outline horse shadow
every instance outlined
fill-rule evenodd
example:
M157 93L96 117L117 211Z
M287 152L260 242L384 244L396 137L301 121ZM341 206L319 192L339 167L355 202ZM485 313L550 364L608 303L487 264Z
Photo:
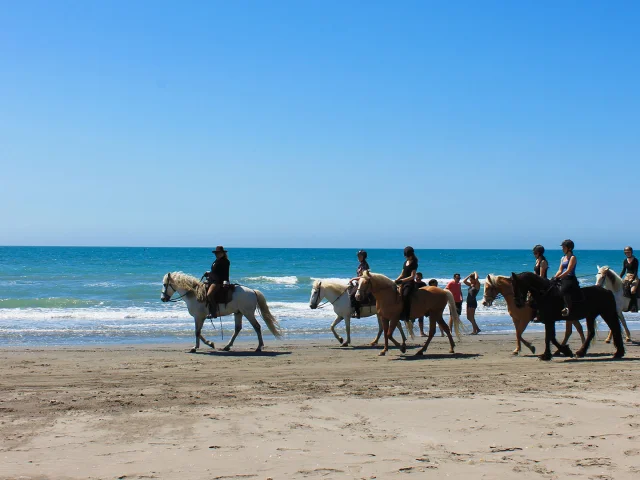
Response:
M235 351L213 350L207 351L198 351L191 354L200 355L211 356L234 357L278 357L284 355L289 355L293 353L290 351L276 351L278 352L270 351Z
M404 354L400 356L395 358L395 360L413 361L428 360L436 360L459 359L466 359L480 357L483 355L479 354L473 354L457 353L453 354L447 353L441 354L426 354L419 356L408 354Z

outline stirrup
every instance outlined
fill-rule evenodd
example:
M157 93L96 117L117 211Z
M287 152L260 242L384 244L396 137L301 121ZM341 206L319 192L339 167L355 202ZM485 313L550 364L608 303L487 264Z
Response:
M569 308L567 307L565 307L561 312L562 316L564 317L568 317L570 314Z

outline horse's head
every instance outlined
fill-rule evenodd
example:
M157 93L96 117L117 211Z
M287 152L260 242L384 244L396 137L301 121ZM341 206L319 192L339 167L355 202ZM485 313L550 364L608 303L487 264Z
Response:
M500 293L497 287L493 281L492 275L487 275L486 281L484 287L483 301L482 302L483 306L490 307L493 303L499 294Z
M357 301L361 301L371 290L371 276L369 270L365 270L361 275L358 280L358 284L356 293L355 297Z
M597 266L598 270L598 272L596 276L596 285L600 287L604 287L605 283L605 281L610 275L610 270L608 266L602 266L604 267Z
M161 298L162 302L168 302L176 291L173 285L172 286L171 274L167 273L163 279L163 289L161 293Z
M318 280L313 283L309 305L311 309L316 309L320 301L321 297L322 282Z
M524 285L519 275L512 272L511 279L514 295L514 299L515 303L518 308L524 308L528 291L528 286Z

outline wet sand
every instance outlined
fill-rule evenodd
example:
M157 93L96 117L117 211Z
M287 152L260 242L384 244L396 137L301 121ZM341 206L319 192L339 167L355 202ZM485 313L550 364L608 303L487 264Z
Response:
M393 348L384 359L376 356L378 350L366 347L340 348L337 343L277 341L266 335L267 351L254 354L255 338L237 344L233 352L211 351L207 346L198 354L185 354L188 345L22 349L0 349L0 478L159 478L166 479L440 478L444 476L472 478L543 478L640 479L640 343L627 344L627 356L622 361L612 361L613 346L604 344L604 332L586 359L555 358L547 364L528 354L513 358L514 335L464 337L455 356L448 354L448 342L438 336L423 359L405 356ZM541 335L528 334L538 349L542 348ZM570 346L578 348L575 335Z

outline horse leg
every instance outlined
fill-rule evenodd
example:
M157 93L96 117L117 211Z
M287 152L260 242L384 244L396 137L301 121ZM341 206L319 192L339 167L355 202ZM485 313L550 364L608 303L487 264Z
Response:
M393 337L393 333L398 325L399 323L399 319L391 319L389 324L389 328L388 339L390 339L396 347L398 347L402 353L406 353L406 345L398 343Z
M252 312L248 312L245 316L253 327L257 335L259 343L258 347L256 348L256 352L261 352L264 346L263 338L261 330L261 326L255 317L255 314Z
M545 350L543 354L539 356L540 360L550 361L552 357L550 349L551 338L552 339L557 342L555 339L555 323L553 320L544 322L545 328Z
M616 351L613 358L622 358L625 353L624 343L622 338L622 334L619 319L617 315L614 316L613 314L609 315L608 313L601 314L601 316L611 331L613 337L613 341L616 348Z
M561 355L560 354L564 355L568 357L573 357L573 353L568 345L566 344L559 343L555 337L555 322L553 322L553 335L550 340L557 349L553 356ZM570 330L570 321L566 321L567 325L566 330Z
M388 350L388 332L389 320L387 319L382 319L383 323L384 341L384 346L383 350L379 352L379 356L384 356Z
M631 341L631 337L630 332L627 325L626 320L623 314L621 312L619 315L620 323L621 323L625 333L625 339L628 343L629 342ZM611 332L610 335L611 337Z
M436 321L432 314L429 318L430 323L428 336L423 347L416 352L414 356L422 356L427 349L436 331ZM441 322L444 323L444 321Z
M190 349L190 353L195 353L200 347L200 339L206 344L214 348L213 343L208 341L203 337L201 333L204 323L205 317L199 318L194 317L195 325L195 346Z
M401 322L399 322L398 325L398 329L400 333L402 339L402 343L406 348L406 336L403 329Z
M343 342L343 338L339 336L340 335L336 332L335 327L342 321L342 317L338 316L337 316L333 323L332 323L330 328L335 337L340 343L341 345Z
M383 334L384 327L383 326L383 321L379 315L377 315L379 329L376 338L368 345L373 346L377 346L379 340L381 335Z
M580 336L583 343L585 342L585 338L582 326L579 320L575 320L574 322L573 320L573 325Z
M349 346L351 342L350 333L350 319L351 319L350 315L344 318L347 337L346 343L342 343L342 346L345 347Z
M233 345L234 342L236 338L240 332L242 328L242 314L240 313L235 313L234 315L235 323L235 327L234 332L230 340L223 350L225 351L229 351Z
M578 351L576 351L575 356L580 358L585 356L588 350L589 344L595 335L595 317L590 316L586 318L587 328L587 337Z

